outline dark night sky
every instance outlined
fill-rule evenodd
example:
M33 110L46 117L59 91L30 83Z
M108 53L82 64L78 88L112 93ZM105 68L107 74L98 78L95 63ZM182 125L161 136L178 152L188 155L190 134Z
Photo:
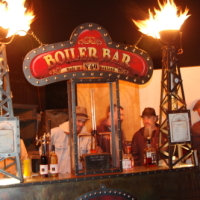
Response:
M131 45L136 43L141 34L133 23L131 19L145 19L149 7L152 11L154 7L158 7L158 4L156 0L56 0L29 0L28 2L33 2L33 6L37 19L32 24L31 29L42 42L49 44L69 40L71 34L75 28L83 23L91 22L99 24L106 29L114 42L129 44ZM200 14L199 9L200 3L196 0L175 0L176 5L181 7L183 11L186 7L190 8L188 13L192 15L186 20L181 29L183 33L182 42L184 53L179 56L180 65L181 67L188 66L195 66L200 65L200 44L199 40L200 32L199 24ZM154 68L161 68L161 51L160 46L156 40L150 37L146 37L139 43L138 47L148 52L152 58L154 63ZM32 47L37 48L37 44L31 44L30 51ZM26 39L24 39L25 43Z
M130 45L135 44L141 35L132 21L132 19L139 19L143 20L148 17L147 15L149 7L152 11L154 7L158 7L157 0L27 0L27 4L32 5L37 19L31 24L31 29L40 40L45 44L51 44L69 40L72 33L76 27L84 23L88 23L90 22L98 24L107 30L111 38L114 42ZM200 14L199 10L200 6L200 0L175 0L176 5L181 7L183 11L188 6L190 16L184 23L181 29L183 33L182 44L184 52L179 58L180 67L200 65L200 39L199 41L200 31L199 25ZM14 84L19 80L25 79L25 77L22 70L23 61L26 54L33 49L39 47L39 45L33 37L27 35L23 37L16 36L11 44L7 45L7 54L11 80L15 80ZM153 61L155 70L161 68L162 49L157 40L150 37L144 37L139 44L138 47L146 51L151 57ZM51 84L46 87L47 109L60 108L65 108L66 104L64 101L62 106L60 102L61 101L53 103L53 96L57 96L61 93L66 93L66 84L61 82L55 84ZM55 94L58 88L56 84L59 84L59 91L65 91ZM50 101L52 105L47 105ZM28 84L30 84L25 80L23 81ZM51 102L48 98L52 98ZM31 90L34 90L33 86Z
M143 20L147 17L148 9L153 10L154 6L158 8L157 0L55 0L27 0L28 5L32 5L36 16L35 21L31 24L31 29L40 40L45 44L51 44L69 40L72 33L75 28L83 23L87 23L89 22L96 23L105 28L114 42L134 45L141 35L132 21L132 19L139 19ZM181 67L190 66L195 66L200 65L200 39L199 41L200 31L199 25L200 14L199 10L200 6L200 2L197 0L175 0L176 5L181 7L182 11L188 6L190 16L184 23L181 28L182 34L183 32L182 43L184 53L179 56L180 65ZM26 36L22 37L16 36L13 42L7 46L7 50L9 65L12 68L16 64L22 67L23 58L29 51L39 46L37 42L30 36ZM144 37L138 45L138 47L146 51L151 57L153 61L155 69L161 68L161 48L157 40L150 37Z

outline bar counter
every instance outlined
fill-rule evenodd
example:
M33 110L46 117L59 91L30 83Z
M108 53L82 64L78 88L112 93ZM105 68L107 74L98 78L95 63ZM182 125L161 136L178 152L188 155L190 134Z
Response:
M23 183L1 186L0 193L0 199L6 200L9 199L21 200L44 199L64 199L73 200L78 199L78 197L86 193L100 189L101 185L105 185L107 189L115 189L130 193L140 200L175 200L179 199L190 200L200 200L200 173L199 168L188 165L187 165L171 169L164 167L153 166L149 167L134 167L133 169L123 170L123 172L116 173L87 175L77 176L69 174L65 175L59 175L59 177L53 178L52 177L46 178L42 178L38 176L34 176L28 179L24 179Z

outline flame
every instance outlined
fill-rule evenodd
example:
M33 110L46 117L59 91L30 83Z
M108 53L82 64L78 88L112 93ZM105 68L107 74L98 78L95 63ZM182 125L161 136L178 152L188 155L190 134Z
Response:
M5 0L7 1L2 1L0 4L0 26L5 29L8 29L8 33L6 37L9 37L17 33L17 34L22 36L27 34L25 33L30 29L30 25L34 19L34 14L32 10L27 10L24 6L26 0Z
M184 12L183 12L177 7L173 1L174 0L167 0L167 2L165 1L163 5L158 0L158 4L160 8L160 10L154 9L155 16L149 9L149 19L145 20L133 20L133 21L139 29L139 31L147 35L149 35L156 38L160 38L159 32L163 30L179 30L184 22L190 15L187 15L187 14L189 10L186 8Z

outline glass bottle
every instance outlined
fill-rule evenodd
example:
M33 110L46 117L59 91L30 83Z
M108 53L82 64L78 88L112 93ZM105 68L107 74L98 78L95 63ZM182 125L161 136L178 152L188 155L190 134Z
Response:
M155 148L154 149L151 145L151 141L149 137L147 139L147 146L144 150L144 165L148 166L151 165L156 165L157 161L156 151Z
M48 177L48 157L47 157L44 144L42 144L42 153L40 157L40 173L41 177Z
M52 145L52 149L50 153L49 161L50 165L50 175L54 177L57 177L58 175L58 158L55 152L55 145Z

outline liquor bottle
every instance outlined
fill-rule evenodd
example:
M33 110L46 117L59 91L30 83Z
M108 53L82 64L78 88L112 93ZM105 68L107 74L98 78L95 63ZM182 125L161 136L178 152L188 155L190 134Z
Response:
M147 146L144 150L144 165L148 166L151 165L156 165L157 158L156 154L156 150L152 147L151 146L151 141L149 137L147 139Z
M50 175L54 177L57 177L58 175L58 158L55 152L55 145L52 145L52 149L50 153L49 161L50 165Z
M126 153L128 154L124 154L123 157L122 163L123 169L130 169L134 167L134 161L133 157L131 153Z
M41 177L48 177L48 158L46 154L45 147L42 143L42 153L40 159L40 173Z
M152 161L152 165L157 165L157 154L156 150L152 145L151 147L151 153ZM155 141L153 137L152 140L152 144L155 144Z

